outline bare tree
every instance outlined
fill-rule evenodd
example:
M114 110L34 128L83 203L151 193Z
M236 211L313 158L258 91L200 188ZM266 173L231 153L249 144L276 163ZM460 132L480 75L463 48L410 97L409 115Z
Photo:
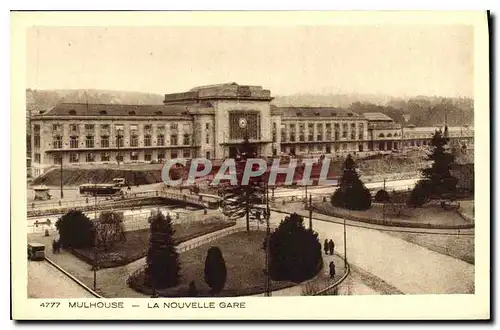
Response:
M96 246L102 249L107 252L116 242L123 241L125 240L123 220L123 213L109 212L102 212L95 226L96 230Z

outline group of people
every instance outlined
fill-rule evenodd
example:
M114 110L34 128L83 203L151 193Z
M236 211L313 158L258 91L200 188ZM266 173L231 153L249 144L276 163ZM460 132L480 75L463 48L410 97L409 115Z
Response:
M53 253L59 253L61 249L61 244L60 240L58 240L54 239L52 243L52 249Z
M323 247L324 247L324 251L326 255L327 254L334 255L334 251L335 245L333 241L334 240L331 240L325 239ZM329 264L329 270L330 278L333 278L335 275L335 266L334 261L331 261Z
M325 239L324 244L324 248L325 254L328 254L333 255L334 253L334 249L335 245L333 241L331 240Z

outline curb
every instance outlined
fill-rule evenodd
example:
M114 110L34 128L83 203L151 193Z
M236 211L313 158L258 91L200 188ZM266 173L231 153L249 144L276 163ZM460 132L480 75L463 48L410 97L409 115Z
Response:
M70 273L65 270L62 268L49 258L45 257L45 260L57 269L67 276L76 283L90 293L95 297L98 298L104 298L98 294L94 291L88 287L82 282L80 281Z
M316 296L321 295L326 292L337 287L339 285L347 278L350 273L350 265L347 261L346 263L347 267L345 274L337 281L331 285L313 294L312 296Z

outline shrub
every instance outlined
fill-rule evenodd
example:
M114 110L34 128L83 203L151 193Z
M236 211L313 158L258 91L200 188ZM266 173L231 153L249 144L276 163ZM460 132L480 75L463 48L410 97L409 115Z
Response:
M206 256L204 272L204 277L205 281L212 291L212 293L219 293L223 288L225 284L227 276L227 271L224 258L223 258L221 250L217 247L211 247L208 251Z
M56 221L56 227L59 233L61 243L63 248L90 248L94 246L95 229L92 221L83 213L81 211L71 210Z
M321 245L318 239L317 233L305 228L303 222L303 218L299 215L294 213L284 219L275 231L270 235L269 242L269 252L270 262L269 269L270 275L273 280L287 280L295 282L301 282L311 278L322 268L322 258ZM264 249L266 246L266 242L264 242Z
M415 207L420 207L428 201L430 197L431 193L431 182L428 180L421 180L419 181L418 181L411 193L408 199L407 204L408 206Z
M383 189L379 189L375 195L375 201L380 202L388 202L390 199L389 195L387 191Z

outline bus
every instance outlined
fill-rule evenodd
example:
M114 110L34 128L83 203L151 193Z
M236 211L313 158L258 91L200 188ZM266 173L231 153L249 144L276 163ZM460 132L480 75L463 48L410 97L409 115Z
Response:
M119 195L123 194L123 193L120 187L119 187L114 184L82 184L79 188L79 192L81 195L90 196L96 196L94 195L101 196Z

